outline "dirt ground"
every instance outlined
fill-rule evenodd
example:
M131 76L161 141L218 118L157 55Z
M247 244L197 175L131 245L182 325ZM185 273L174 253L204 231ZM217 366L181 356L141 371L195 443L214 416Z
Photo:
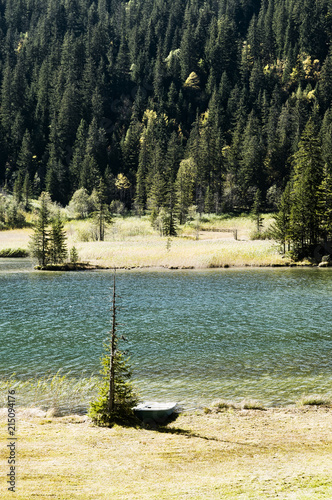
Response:
M332 409L324 407L284 408L262 410L227 409L220 413L184 413L166 427L157 429L114 427L110 429L94 427L85 416L55 417L40 410L18 410L16 417L16 470L15 493L7 492L6 475L8 471L8 440L7 417L5 410L1 410L1 491L0 498L30 499L107 500L189 499L193 500L236 499L332 499Z

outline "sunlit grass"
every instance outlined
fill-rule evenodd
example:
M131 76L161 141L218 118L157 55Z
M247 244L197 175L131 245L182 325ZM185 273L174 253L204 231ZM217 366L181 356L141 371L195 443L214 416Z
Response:
M16 229L4 231L0 231L0 250L11 248L13 249L20 248L28 250L29 240L32 233L32 229L28 228L24 228L22 229Z
M126 499L149 500L189 499L198 500L287 498L310 499L331 498L332 492L331 469L332 465L330 412L325 409L310 409L303 411L297 409L254 411L233 410L216 414L182 414L164 429L126 428L115 426L111 429L92 426L84 416L73 415L55 418L50 414L24 410L17 411L18 437L18 478L15 499L24 500L36 497L81 500L122 500ZM3 424L0 428L0 439L5 443L8 437L5 415L3 411ZM8 454L3 446L2 453L3 464L7 463Z
M92 224L91 220L74 220L67 222L65 226L68 237L67 245L69 249L75 246L78 251L80 261L96 264L106 267L128 268L139 267L194 268L215 268L237 266L260 266L283 265L287 264L287 259L283 259L275 243L268 240L250 240L249 235L254 228L254 223L249 216L233 217L210 216L203 218L203 224L210 229L238 229L238 240L235 240L232 233L227 233L208 231L200 231L198 241L194 225L188 225L180 228L178 237L169 238L160 236L159 232L152 227L149 217L115 217L113 222L107 230L105 241L93 241L88 237ZM27 249L32 229L11 230L0 232L0 249L17 248ZM273 217L269 215L264 217L266 228L270 223Z

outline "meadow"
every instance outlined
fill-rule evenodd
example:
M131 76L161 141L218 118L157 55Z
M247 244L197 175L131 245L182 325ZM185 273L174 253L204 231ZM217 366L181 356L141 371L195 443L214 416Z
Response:
M211 216L204 217L198 229L195 221L179 228L177 237L170 237L161 236L158 230L153 228L148 217L115 217L112 224L107 229L105 241L95 241L93 222L89 220L73 220L66 222L65 226L68 237L68 248L75 246L78 251L80 261L93 263L103 267L129 268L144 267L187 268L195 268L199 269L238 266L263 266L286 265L291 261L282 257L277 244L270 239L252 240L251 235L255 229L255 224L249 216L239 216L235 217L227 216ZM0 232L0 252L19 248L27 249L32 229L20 229ZM266 231L273 220L272 215L265 215L263 225L262 232ZM237 233L237 240L234 236L234 229Z
M262 410L228 408L217 411L184 413L164 428L126 427L100 428L93 426L86 416L74 415L56 417L39 409L20 409L17 413L17 478L15 496L16 500L27 500L33 498L53 498L61 500L165 500L276 499L318 500L332 497L332 438L331 409L326 407L296 407ZM4 443L7 437L6 410L1 410L0 440ZM7 451L3 445L0 450L1 459L5 470Z

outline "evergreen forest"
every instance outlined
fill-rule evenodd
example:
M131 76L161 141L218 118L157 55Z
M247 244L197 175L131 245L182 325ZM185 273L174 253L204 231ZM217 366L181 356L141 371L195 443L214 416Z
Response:
M142 215L147 209L155 218L162 211L181 223L185 221L190 206L196 206L199 212L216 213L251 210L259 195L261 207L268 211L292 203L293 217L304 197L298 193L305 191L308 200L303 217L312 216L312 227L301 230L297 224L297 240L304 244L316 242L323 229L327 238L332 226L332 48L332 0L0 0L0 69L1 91L0 124L0 186L6 193L14 193L20 202L29 193L36 197L46 190L54 201L66 206L76 191L84 188L89 196L103 182L107 204L119 199L129 211ZM286 209L279 215L279 234L286 226L290 210ZM317 209L328 215L316 225ZM278 237L284 242L291 237L285 233ZM331 213L323 208L331 204ZM295 210L295 199L300 200Z

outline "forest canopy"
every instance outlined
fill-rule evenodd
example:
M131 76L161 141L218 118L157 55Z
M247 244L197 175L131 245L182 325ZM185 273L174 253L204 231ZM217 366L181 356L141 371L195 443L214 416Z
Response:
M331 106L332 72L332 0L120 0L0 0L0 69L1 91L0 124L0 186L9 193L22 191L24 182L29 184L35 198L46 189L54 200L65 206L78 189L84 188L90 196L102 180L105 184L107 201L119 200L130 210L141 213L148 209L157 217L161 209L176 212L181 221L192 204L200 211L219 213L226 210L250 210L258 189L266 208L275 209L292 174L301 138L309 121L319 144L322 168L332 170L332 111Z

